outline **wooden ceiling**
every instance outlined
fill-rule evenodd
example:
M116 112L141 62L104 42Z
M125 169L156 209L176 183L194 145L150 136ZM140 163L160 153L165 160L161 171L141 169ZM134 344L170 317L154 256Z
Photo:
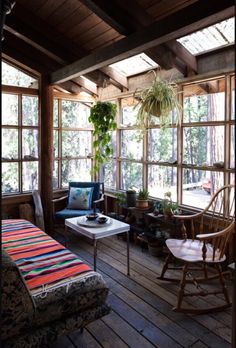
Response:
M127 78L108 66L111 63L138 53L144 52L166 70L176 68L185 76L189 74L197 74L197 58L188 52L176 39L177 38L225 19L234 16L234 0L228 0L122 0L36 0L32 1L24 0L17 0L11 12L6 16L4 28L3 57L11 57L25 65L43 74L49 74L52 82L58 90L64 90L74 94L82 90L94 95L98 94L97 87L104 87L104 85L113 84L122 91L127 90L128 86ZM82 79L81 74L89 79Z

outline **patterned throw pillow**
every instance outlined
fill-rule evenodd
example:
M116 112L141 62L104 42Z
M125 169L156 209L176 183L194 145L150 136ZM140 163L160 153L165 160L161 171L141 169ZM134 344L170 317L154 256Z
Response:
M91 209L92 200L92 196L94 188L93 187L85 188L71 187L70 189L68 205L67 208L69 209L73 209L78 210L76 209L84 210Z

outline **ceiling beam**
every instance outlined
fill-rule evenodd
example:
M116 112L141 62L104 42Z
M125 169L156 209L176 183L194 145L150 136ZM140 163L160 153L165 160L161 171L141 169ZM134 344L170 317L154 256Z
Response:
M228 18L234 14L234 0L226 0L214 3L214 7L209 1L199 0L198 2L172 15L154 23L134 33L127 37L108 46L104 47L89 55L63 68L58 70L51 74L51 82L54 83L62 82L75 77L103 67L132 56L152 47L178 38L182 36L187 35L195 31L216 23L221 20Z
M89 54L89 52L71 41L68 45L68 39L54 28L34 14L29 11L23 6L18 3L16 3L15 9L9 17L4 28L24 41L28 43L59 63L63 65L70 63ZM115 84L120 90L124 87L119 81L114 81L114 77L109 76L109 73L105 74L101 71L94 71L85 76L89 79L94 82L101 88L104 84L104 80L111 78L110 82ZM118 80L122 81L122 78ZM116 75L117 79L118 75Z

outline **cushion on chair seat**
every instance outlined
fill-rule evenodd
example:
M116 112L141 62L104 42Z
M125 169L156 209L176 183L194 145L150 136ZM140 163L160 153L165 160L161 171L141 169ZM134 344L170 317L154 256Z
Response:
M181 260L187 261L188 262L192 262L203 261L202 252L203 242L196 240L189 239L185 240L173 239L167 239L166 244L168 248L175 257ZM212 261L213 259L213 248L211 244L206 244L207 249L206 258L206 262L210 263L213 262L223 262L226 259L225 254L220 260L220 255L219 251L215 250L215 257L214 261Z
M94 212L93 209L85 210L78 210L68 209L66 208L62 210L55 213L55 217L59 219L64 219L62 220L69 218L83 216L88 214L92 214ZM98 208L97 210L96 208L96 212L99 212Z

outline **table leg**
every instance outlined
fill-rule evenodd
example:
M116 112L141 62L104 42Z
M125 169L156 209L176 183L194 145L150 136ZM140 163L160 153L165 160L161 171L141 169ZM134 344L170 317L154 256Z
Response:
M129 231L127 231L127 273L128 277L130 275L130 271L129 256Z
M98 240L94 239L94 271L96 271L96 264L97 250L97 241Z

